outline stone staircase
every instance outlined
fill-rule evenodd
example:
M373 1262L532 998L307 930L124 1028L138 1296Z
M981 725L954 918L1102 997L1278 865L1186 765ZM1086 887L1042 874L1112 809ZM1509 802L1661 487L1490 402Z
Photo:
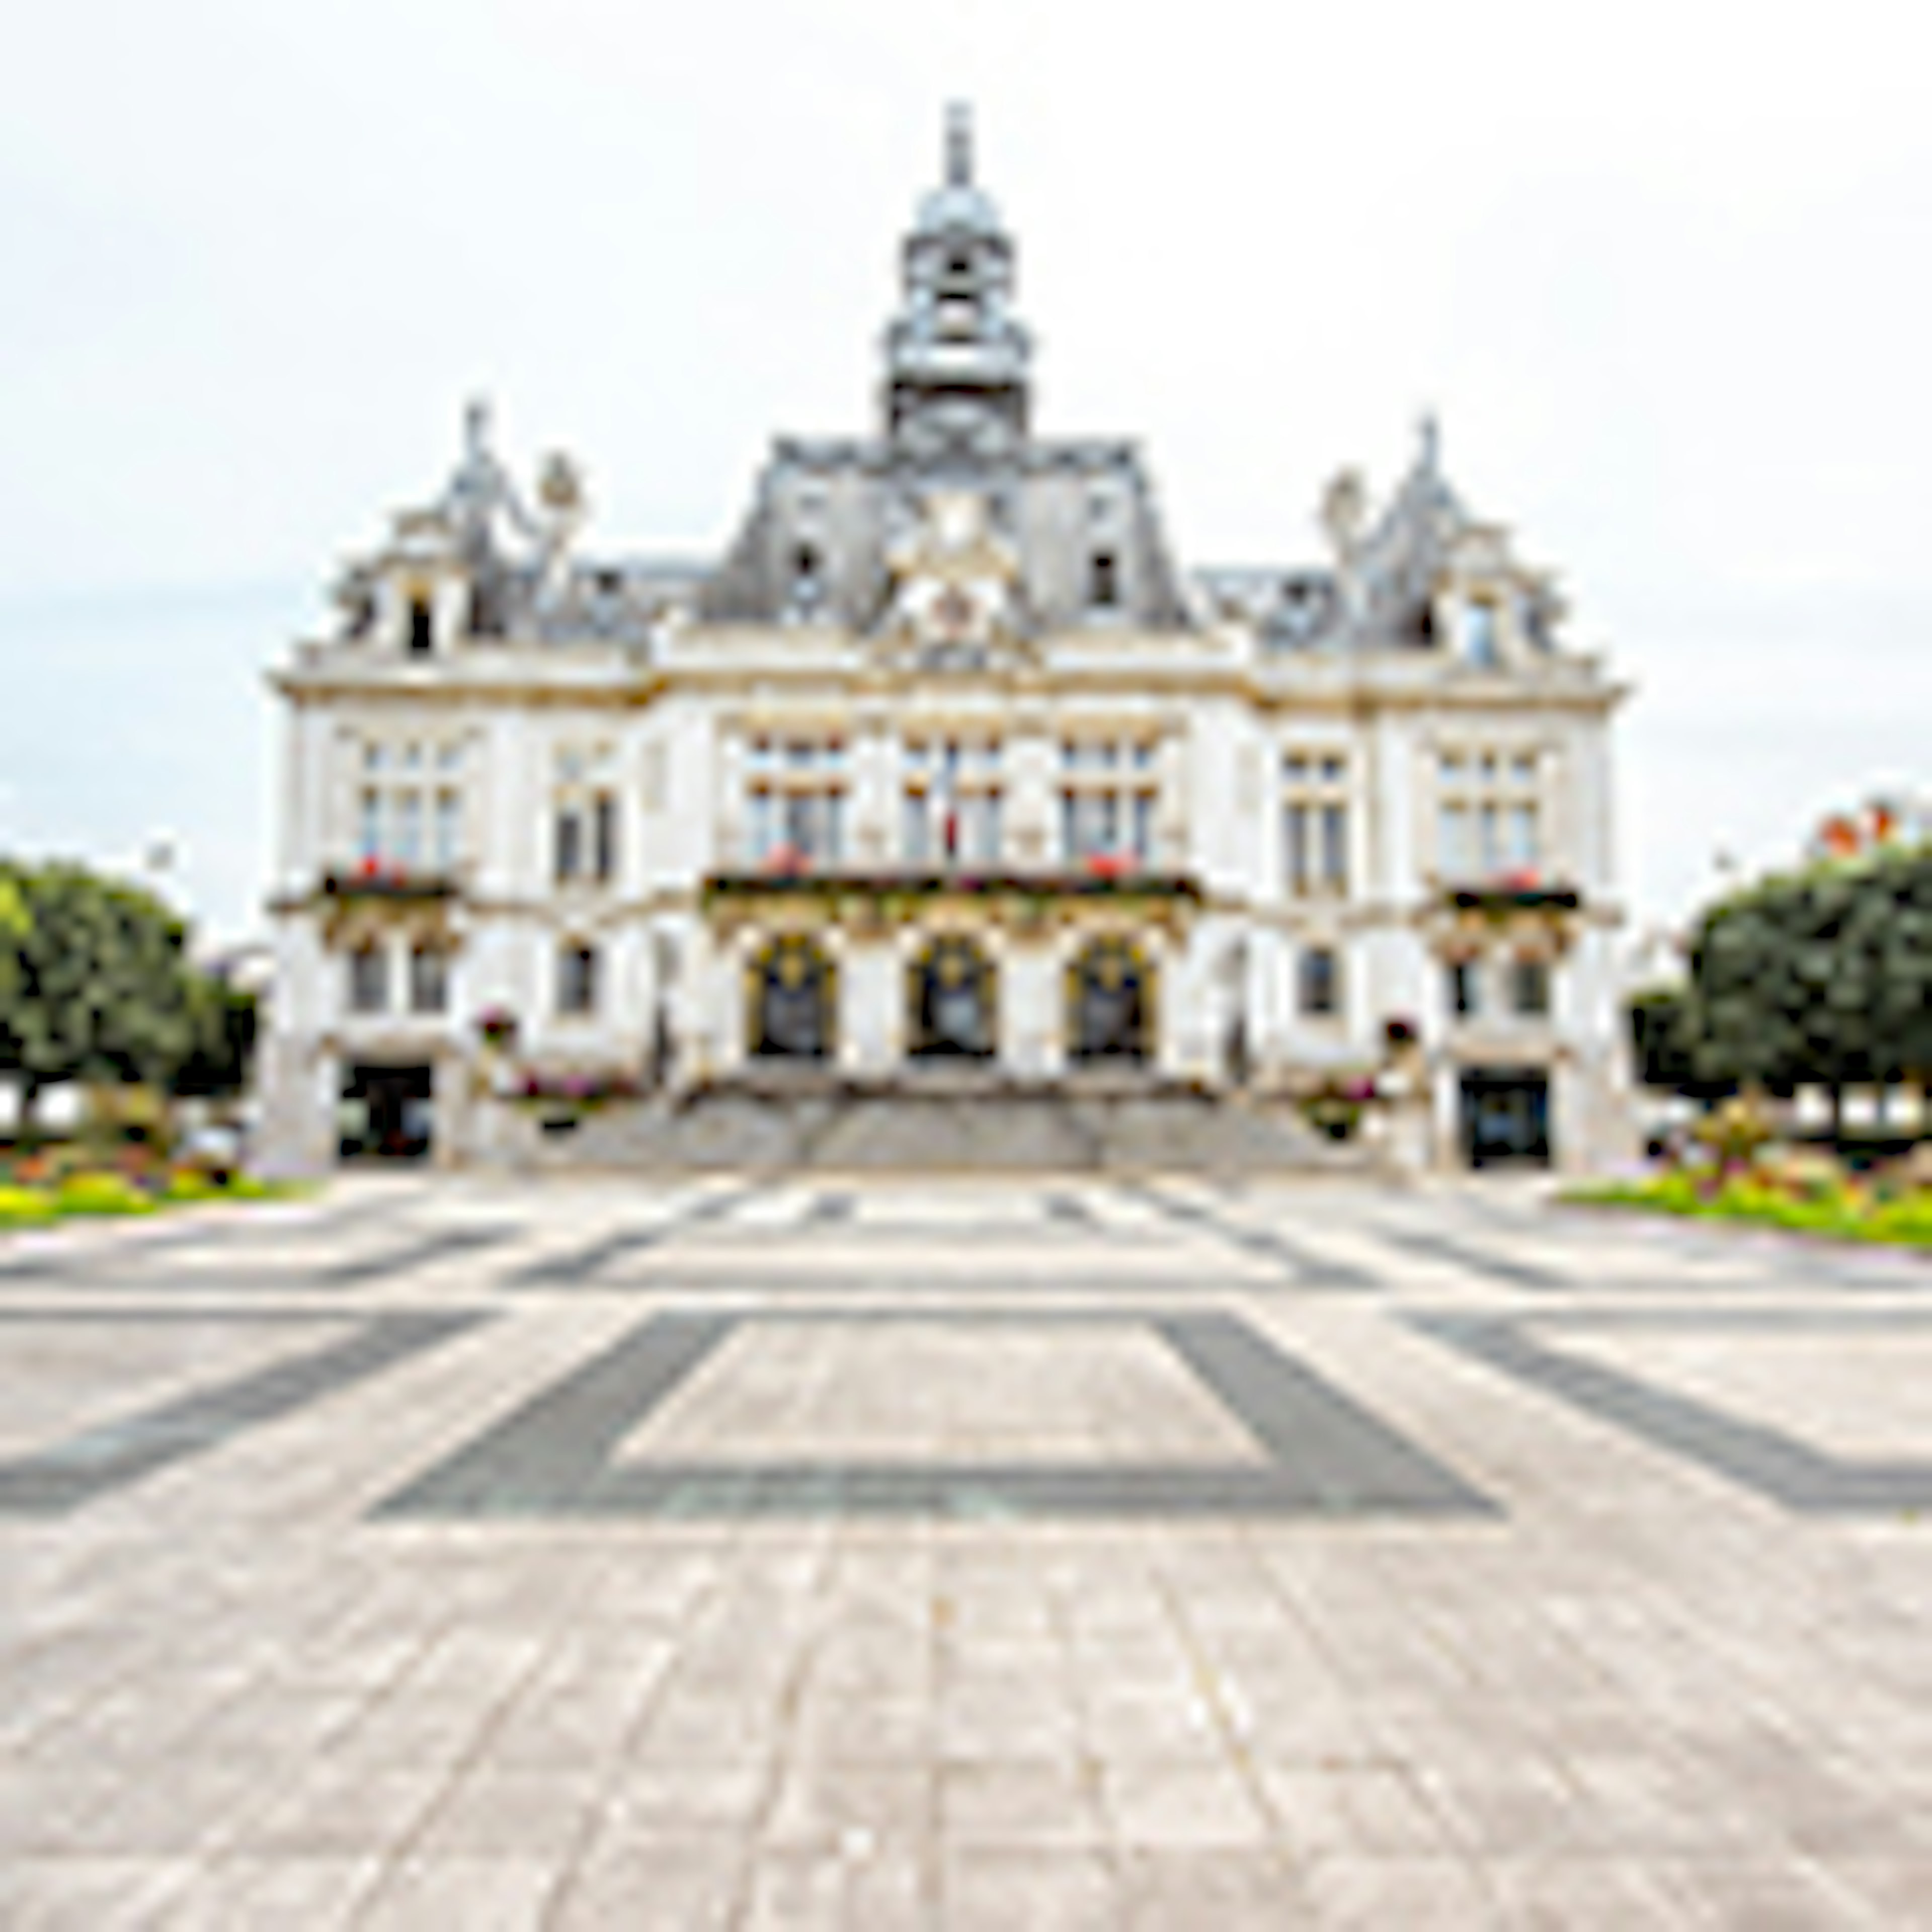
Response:
M1146 1077L1096 1077L1062 1083L1024 1083L981 1073L935 1072L869 1085L832 1078L756 1076L605 1108L588 1116L572 1133L539 1137L533 1157L544 1168L829 1172L1201 1172L1233 1176L1375 1172L1377 1162L1369 1149L1329 1141L1287 1107Z

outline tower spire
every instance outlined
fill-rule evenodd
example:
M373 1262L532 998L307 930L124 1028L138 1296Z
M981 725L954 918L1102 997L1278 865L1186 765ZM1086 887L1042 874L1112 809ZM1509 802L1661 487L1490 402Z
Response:
M1026 433L1030 344L1026 332L1011 315L1014 249L993 202L974 178L970 108L956 101L946 108L942 182L921 199L913 229L902 247L903 301L886 332L885 400L887 432L902 448L923 452L934 460L976 460L1010 450Z
M944 177L948 187L963 188L971 185L973 176L973 131L970 105L956 100L948 104L946 117Z

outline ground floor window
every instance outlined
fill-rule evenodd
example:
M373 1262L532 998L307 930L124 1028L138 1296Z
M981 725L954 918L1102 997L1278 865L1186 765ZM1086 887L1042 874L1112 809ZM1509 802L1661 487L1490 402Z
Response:
M908 975L908 1046L911 1057L921 1059L989 1058L994 1054L997 1040L998 980L995 966L982 947L970 938L947 937L932 940L913 961Z
M789 935L773 938L754 956L747 971L748 1051L758 1058L822 1059L835 1052L836 1042L836 968L822 946L808 936Z
M1066 1024L1070 1058L1077 1062L1106 1060L1142 1061L1153 1057L1154 970L1140 948L1130 940L1116 938L1094 940L1078 953L1067 970Z
M1472 1168L1510 1164L1548 1166L1552 1156L1549 1115L1549 1080L1546 1072L1534 1068L1487 1068L1466 1070L1460 1077L1460 1130L1463 1156Z
M356 1064L346 1071L339 1108L339 1152L342 1159L420 1160L430 1155L434 1142L434 1069L427 1063L398 1064Z

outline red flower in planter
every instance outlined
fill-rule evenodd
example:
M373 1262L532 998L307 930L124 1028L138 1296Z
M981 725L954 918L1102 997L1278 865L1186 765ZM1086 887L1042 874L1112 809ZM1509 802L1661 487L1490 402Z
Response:
M1090 853L1084 861L1086 869L1090 876L1098 879L1117 880L1126 875L1132 870L1134 862L1130 854L1118 851Z
M362 859L357 868L358 876L365 879L374 880L380 875L382 862L377 856L368 854Z
M769 851L763 862L763 869L782 876L796 877L808 869L809 861L806 854L794 844L782 844Z

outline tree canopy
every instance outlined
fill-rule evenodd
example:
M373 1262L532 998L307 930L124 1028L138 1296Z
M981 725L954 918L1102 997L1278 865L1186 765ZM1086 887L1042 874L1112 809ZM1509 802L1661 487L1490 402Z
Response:
M1690 947L1690 981L1674 1015L1652 998L1644 1017L1632 1009L1640 1064L1646 1079L1691 1090L1723 1082L1758 1083L1777 1090L1811 1082L1836 1090L1849 1084L1932 1078L1932 848L1890 849L1765 880L1706 909Z
M232 1091L253 1041L252 1004L192 968L185 958L186 926L153 894L67 862L33 866L0 863L0 1070L20 1083L28 1116L42 1088L70 1081L178 1087L186 1077L196 1091Z

